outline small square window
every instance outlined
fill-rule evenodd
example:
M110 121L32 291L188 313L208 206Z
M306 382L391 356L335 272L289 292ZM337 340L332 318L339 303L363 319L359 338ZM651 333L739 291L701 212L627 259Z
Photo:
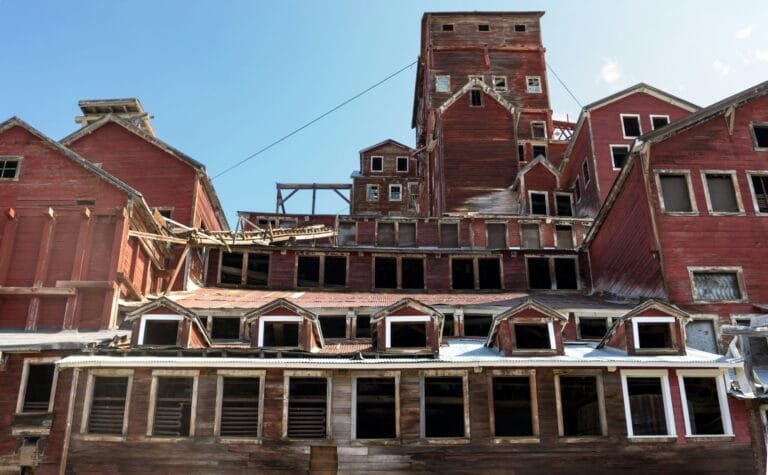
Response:
M743 296L740 286L738 272L734 271L715 271L709 272L693 271L694 295L694 301L737 301L742 300Z
M585 159L582 166L582 173L583 177L585 186L589 183L590 179L590 173L588 163L589 162Z
M468 80L470 83L474 81L475 81L479 83L485 82L484 81L483 75L468 75ZM473 85L473 88L477 89L480 87L477 85Z
M450 32L454 31L454 25L452 24L443 24L442 27L442 31L446 32Z
M499 91L507 91L507 77L505 76L493 76L492 81L493 79L493 86L494 90Z
M624 138L634 138L642 135L640 123L640 115L627 115L621 114L621 118L623 133Z
M544 139L547 137L546 126L545 122L541 121L531 121L532 138L537 139Z
M763 149L768 150L768 123L756 123L752 125L752 130L754 137L755 147L758 149Z
M557 216L573 216L573 211L571 195L569 194L563 194L557 193L556 198Z
M408 157L400 156L399 155L396 159L396 171L399 172L408 172L409 167L408 164L409 160Z
M436 92L441 93L448 93L451 91L450 80L450 75L436 75Z
M652 130L656 130L665 126L669 124L670 121L669 116L650 115Z
M490 25L488 24L479 24L478 27L478 31L482 32L486 32L490 31Z
M536 76L530 76L526 78L527 88L527 92L532 93L541 93L542 91L541 85L541 81L540 77Z
M547 149L545 145L533 145L532 148L532 152L534 159L540 157L546 159L547 157Z
M18 178L18 174L20 166L20 158L10 157L0 157L0 180L15 180Z
M471 90L470 91L470 106L473 107L482 107L483 104L482 99L482 91L477 89L473 89Z
M525 32L526 30L526 25L524 24L515 24L514 27L514 31L517 32Z
M401 201L402 199L402 186L400 185L389 185L389 201Z
M374 185L368 184L370 185L367 185L366 195L367 201L378 201L379 199L379 185Z
M376 172L384 171L383 170L383 165L384 157L380 156L371 156L371 171Z
M530 192L530 213L533 215L548 215L548 202L546 193L536 192Z
M611 145L611 152L613 167L614 169L618 169L622 168L628 157L629 153L629 146L621 145Z

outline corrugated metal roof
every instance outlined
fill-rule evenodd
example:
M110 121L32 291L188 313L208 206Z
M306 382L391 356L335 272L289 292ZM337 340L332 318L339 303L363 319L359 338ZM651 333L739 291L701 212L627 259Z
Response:
M54 332L46 332L10 331L0 331L0 351L17 351L29 349L77 349L84 348L88 345L117 337L125 337L131 333L127 330L118 330L82 331L70 330Z

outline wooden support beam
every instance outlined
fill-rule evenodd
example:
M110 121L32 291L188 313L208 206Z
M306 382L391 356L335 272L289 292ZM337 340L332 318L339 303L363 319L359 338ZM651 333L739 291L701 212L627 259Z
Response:
M111 281L89 281L85 280L75 281L71 281L67 280L65 281L59 280L61 281L56 281L56 288L69 288L84 289L84 290L91 289L113 289L115 286L115 282Z
M164 294L168 294L171 291L177 277L181 269L185 263L186 258L189 252L190 248L189 246L186 246L183 251L175 268L168 283L166 288Z
M25 296L64 296L64 297L76 294L77 290L73 288L41 287L4 287L0 286L0 295Z
M141 293L136 289L130 279L126 276L124 272L117 272L117 281L123 286L124 286L128 294L135 300L141 301L142 297Z
M338 183L277 183L276 185L278 189L304 190L315 189L325 190L338 189L351 189L352 185L348 183L336 184Z
M341 193L336 189L333 190L333 191L346 202L348 203L346 204L351 204L349 199Z
M120 258L122 253L128 244L129 218L127 208L123 208L117 211L111 249L111 253L109 258L108 271L109 280L116 281L119 268ZM105 292L101 316L102 314L101 328L110 328L110 324L115 320L117 310L115 305L117 294L116 290L108 290Z
M156 234L134 230L129 230L128 235L130 237L135 237L144 239L153 240L172 243L177 244L185 245L189 242L184 239L168 236L164 236Z
M81 281L85 276L91 248L90 244L92 236L91 215L90 209L86 207L83 210L75 248L73 265L70 277L70 281L57 281L56 287L75 287L72 285L63 285L62 283L67 282L71 283ZM77 328L79 322L78 313L80 298L79 293L67 299L62 328L67 329Z
M7 219L8 219L3 230L2 241L0 245L0 285L5 284L8 274L13 255L13 251L19 219L16 219L16 214L14 208L9 208L6 212Z
M35 272L33 280L33 287L41 287L44 285L50 263L56 223L55 214L52 208L48 208L43 214L50 219L44 223L40 239L40 245L37 258ZM36 330L39 316L39 306L40 302L38 297L32 297L28 310L25 328L27 330Z
M316 196L317 188L312 188L312 203L311 214L314 215L315 215L316 205Z

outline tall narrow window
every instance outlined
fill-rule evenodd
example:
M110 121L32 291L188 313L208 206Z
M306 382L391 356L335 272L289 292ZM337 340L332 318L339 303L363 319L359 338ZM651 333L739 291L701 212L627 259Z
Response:
M594 376L558 375L561 427L561 436L570 437L598 436L603 435L602 426L602 420L598 388L598 378Z
M571 289L573 290L578 289L578 279L576 265L576 259L568 258L554 258L554 263L556 283L556 289Z
M416 245L416 222L402 222L398 224L398 245L404 247L412 247Z
M527 258L529 289L552 289L552 284L549 267L549 258Z
M127 394L129 383L129 376L93 376L91 400L87 428L88 433L95 434L105 434L118 435L123 434L124 422Z
M559 193L555 195L556 199L556 208L557 216L573 216L573 210L572 199L570 194L561 194Z
M337 241L339 246L356 245L356 224L353 220L352 222L340 222L338 226L338 234Z
M569 225L555 225L555 233L557 248L562 249L571 249L574 247L572 227Z
M629 146L621 145L613 145L610 147L612 158L613 168L618 169L622 168L628 157L629 153Z
M159 436L181 437L191 436L191 426L194 377L157 377L154 416L152 435Z
M455 248L459 247L459 240L458 223L440 223L440 234L441 238L440 242L440 246L446 248Z
M578 176L573 186L573 188L574 194L576 198L576 200L578 203L581 199L581 191L580 182L578 178Z
M494 437L517 437L534 436L533 413L532 394L529 376L511 376L509 377L492 377L492 383L494 430Z
M424 426L423 431L424 436L428 438L460 438L466 436L465 423L463 377L425 377L423 382L424 386L423 390L424 396L422 417Z
M482 99L483 101L482 94L482 90L477 89L473 89L471 90L470 91L470 106L473 107L482 107L483 104Z
M734 185L734 177L729 174L714 174L706 173L705 178L711 212L730 213L738 213L740 209Z
M547 193L537 192L529 192L530 202L530 213L533 215L548 215L548 206Z
M479 289L495 290L502 288L502 281L500 263L499 259L495 258L477 258L478 268L478 283Z
M302 287L320 287L320 256L298 256L297 271L297 286Z
M381 221L377 223L377 246L395 246L395 224L391 222L381 222Z
M327 437L328 410L328 378L316 378L290 377L289 382L286 434L288 438L310 439Z
M451 259L452 271L452 288L458 290L471 289L475 289L474 278L474 270L473 259Z
M355 338L371 338L371 334L370 317L368 314L363 316L358 316L356 319L356 331Z
M585 186L589 183L591 177L590 176L590 172L587 160L585 159L582 166L582 175L584 180Z
M407 258L403 257L401 261L401 285L402 289L414 289L412 290L424 289L424 258Z
M392 184L390 185L389 186L389 201L401 201L402 199L402 185L396 184Z
M768 175L751 175L750 178L755 201L756 211L760 213L768 213Z
M768 149L768 123L755 123L751 125L754 138L755 148L760 149Z
M525 145L523 144L519 144L518 147L518 160L521 162L526 162Z
M626 375L623 379L624 387L625 407L628 423L628 433L629 437L646 436L659 436L674 435L673 425L670 420L671 414L668 382L666 376L634 376Z
M323 284L325 288L334 287L346 287L346 274L347 258L343 256L324 256L324 263Z
M409 161L408 157L403 156L399 156L397 157L396 158L396 171L399 172L408 172L409 166Z
M372 184L368 184L366 188L366 197L367 201L379 201L379 185Z
M270 258L269 254L265 254L249 253L247 257L248 259L247 268L246 285L251 286L259 286L263 287L268 285L269 263Z
M383 171L384 166L383 168L384 157L382 156L371 156L371 171L374 172L379 172Z
M355 439L395 439L397 435L396 378L356 378L355 383Z
M381 257L374 257L374 286L378 289L397 289L397 258Z
M227 376L221 378L221 399L219 436L226 437L255 438L259 436L259 412L260 390L260 378L254 377L231 377Z
M243 253L235 252L221 252L221 260L220 277L219 282L223 284L231 284L240 285L242 282L242 276L244 257Z
M660 174L659 179L663 200L663 207L665 212L692 212L693 210L690 198L688 184L686 175L682 174Z
M20 412L48 412L51 401L55 375L55 364L51 363L37 363L31 362L27 364L26 380L23 381L24 387L24 395L20 409Z
M627 115L621 114L621 119L623 131L624 138L634 138L641 135L640 116L638 115Z

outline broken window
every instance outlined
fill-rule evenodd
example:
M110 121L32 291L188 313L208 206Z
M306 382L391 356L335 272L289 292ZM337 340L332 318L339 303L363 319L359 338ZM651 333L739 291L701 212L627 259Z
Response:
M590 173L588 163L586 160L583 162L582 169L582 173L584 181L585 187L589 183L590 179Z
M683 376L683 381L685 400L685 404L687 411L687 435L721 435L730 433L730 427L726 429L726 425L723 415L725 408L721 407L718 380L714 377L703 377Z
M526 161L525 150L525 145L521 144L519 145L518 146L518 157L519 161L523 162Z
M379 199L379 185L373 184L368 184L366 190L366 197L367 201L378 201Z
M401 278L402 283L401 285L402 289L424 289L424 260L421 258L402 258L401 263Z
M51 363L28 363L26 378L24 382L24 395L21 408L21 412L48 412L52 396L52 390L54 385L55 371L55 364Z
M718 348L717 337L715 327L713 320L705 319L691 321L687 324L685 329L686 339L686 345L693 348L712 353L718 353Z
M191 435L191 425L194 377L157 377L156 394L152 435L174 437L186 437Z
M416 223L412 222L402 222L398 224L398 245L401 246L412 247L416 246Z
M597 376L572 376L560 375L559 380L562 426L562 436L569 437L598 436L602 435L601 419Z
M470 106L473 107L481 107L482 105L482 90L477 89L474 89L470 90Z
M374 257L374 286L378 289L397 289L397 258L381 257Z
M620 145L613 145L610 147L612 158L613 168L618 169L622 168L626 161L629 155L630 146Z
M383 167L384 157L382 156L371 156L371 171L376 172L378 172L383 171Z
M500 262L498 258L477 258L478 270L478 281L479 289L501 289L502 285Z
M20 158L9 158L5 157L0 160L0 180L14 180L18 178L18 174L20 162Z
M578 338L586 340L601 340L606 334L610 325L610 321L608 317L578 317Z
M482 32L486 32L490 31L490 25L488 24L478 24L478 31Z
M537 350L541 349L548 350L554 348L554 342L550 342L549 325L546 323L514 323L515 340L517 349L530 350Z
M390 185L389 186L389 201L401 201L402 199L402 186L398 184L392 184Z
M768 213L768 175L751 175L750 177L756 205L756 211L762 213Z
M355 336L358 338L371 338L370 316L358 316L356 320L356 332Z
M340 246L355 245L356 243L356 222L340 222L338 226L338 235L337 239Z
M395 246L395 223L389 222L377 222L377 246Z
M125 409L129 380L128 376L94 376L88 420L87 432L91 434L106 434L119 435L123 434Z
M517 32L525 32L526 30L526 25L524 24L515 24L514 27L514 31Z
M441 247L448 248L455 248L459 247L458 223L440 223L440 234L441 238L440 243Z
M324 256L324 264L323 283L324 287L346 287L347 262L347 258L343 256Z
M574 247L573 240L573 236L572 227L569 225L556 225L555 229L557 248L564 249L571 249Z
M330 316L319 316L319 322L324 338L346 338L346 315L332 315Z
M436 92L441 93L449 93L451 89L450 84L450 75L436 75Z
M240 285L242 282L242 273L244 257L243 253L227 252L221 251L221 260L220 277L219 282L223 284L233 284Z
M554 258L554 262L556 286L557 289L578 289L578 279L576 269L576 260L571 258Z
M409 167L408 166L408 161L409 161L408 157L403 156L399 156L397 157L396 158L396 171L399 172L407 172Z
M552 285L549 268L549 258L536 258L532 257L527 259L529 287L531 289L551 289Z
M740 209L737 199L732 175L728 174L705 174L709 200L712 212L737 213Z
M692 212L693 210L690 199L687 178L685 174L660 174L659 178L663 200L664 211L669 212Z
M640 120L639 115L623 115L622 113L621 118L623 133L624 138L633 138L641 135Z
M694 288L694 300L700 301L742 300L742 297L737 272L693 272Z
M267 254L261 254L249 253L248 256L246 284L250 286L268 286L269 264L270 256Z
M538 224L520 224L521 234L521 244L524 249L540 249L540 229Z
M288 438L309 439L327 437L328 410L328 382L326 378L296 378L292 377L289 379L288 412L286 433Z
M355 439L394 439L397 435L396 378L356 378L355 417Z
M452 24L443 24L442 27L442 31L444 31L449 32L454 31L454 25Z
M431 438L456 438L465 437L465 423L463 377L424 377L424 397L423 413L424 423L424 437Z
M761 149L768 148L768 123L752 124L752 130L754 135L755 143L756 148Z
M662 386L662 381L666 383L666 377L642 377L631 377L627 376L625 382L625 389L628 400L624 402L629 406L631 420L629 425L629 436L663 436L669 434L665 408L665 392Z
M492 78L494 90L499 91L506 91L507 89L507 77L505 76L493 76Z
M546 159L547 157L547 150L545 145L533 145L532 148L532 154L534 159L540 157Z
M299 321L263 321L263 330L262 347L299 347Z
M139 342L140 345L169 346L177 346L180 320L180 317L156 317L144 316L142 322L142 331Z
M559 193L555 195L556 201L556 210L557 216L573 216L573 212L572 199L570 194L561 194Z
M548 211L547 194L539 192L529 192L530 200L530 213L533 215L547 215Z
M297 286L302 287L320 287L320 256L297 256L298 260L297 269Z
M490 331L493 317L492 315L475 314L465 314L463 318L464 322L464 336L471 337L487 337Z
M526 76L527 90L528 93L541 93L542 91L541 85L541 81L540 77L536 76L531 76L527 77Z
M210 333L211 339L218 340L238 340L240 337L240 317L211 317L211 329Z
M490 249L502 249L507 248L506 229L506 223L486 223L487 237L487 247Z
M639 344L638 348L643 349L674 349L672 333L672 322L650 322L636 321L637 340Z
M669 116L665 116L651 115L650 118L651 118L652 130L656 130L665 126L669 124Z
M545 122L541 121L531 121L532 138L537 139L543 139L547 137L546 130L546 126Z
M457 290L466 289L475 289L474 280L474 272L473 259L451 259L452 271L452 288Z
M534 436L533 417L530 380L529 376L511 376L509 377L492 377L492 384L494 425L494 437L515 437Z
M226 437L255 438L259 436L259 410L260 388L260 378L254 377L221 377L221 403L219 436Z

